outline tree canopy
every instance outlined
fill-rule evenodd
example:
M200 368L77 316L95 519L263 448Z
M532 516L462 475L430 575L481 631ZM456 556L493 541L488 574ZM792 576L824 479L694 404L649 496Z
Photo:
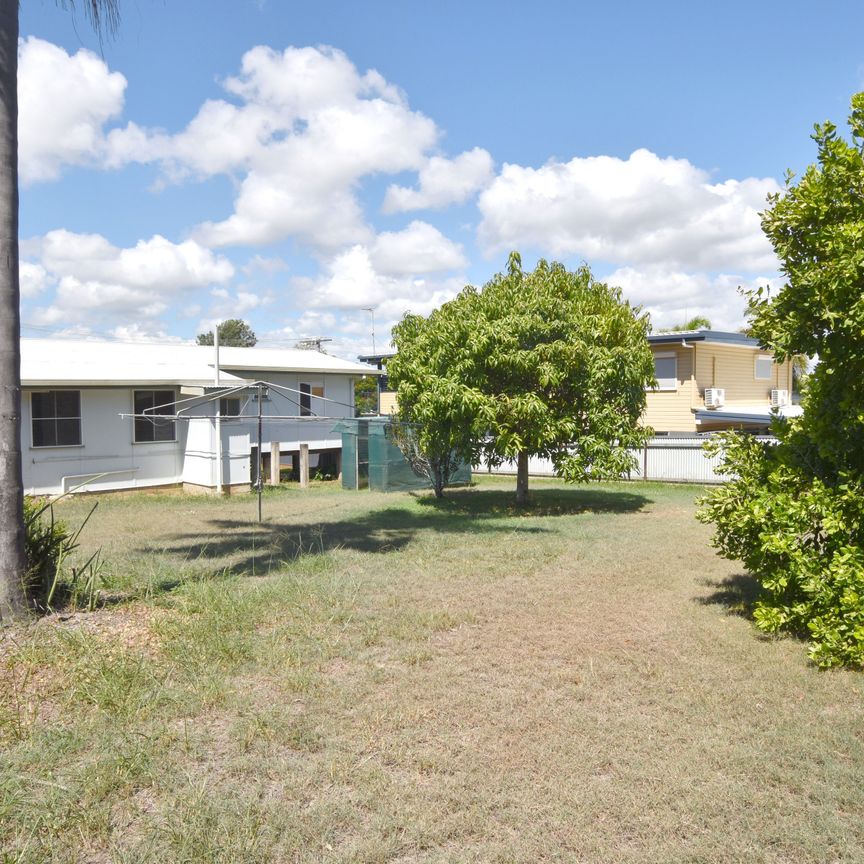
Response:
M561 264L540 260L532 272L523 271L519 253L511 253L506 274L497 274L481 290L470 286L427 318L408 314L392 333L397 352L388 362L388 377L397 392L401 420L417 425L420 446L444 454L452 451L476 464L483 456L494 464L513 459L517 462L517 501L526 501L528 456L551 458L559 475L571 481L618 477L632 466L627 448L641 445L648 433L638 422L645 406L645 388L654 382L653 358L646 339L649 324L647 315L622 300L620 290L594 280L587 265L570 272Z
M252 347L257 344L257 337L248 323L239 319L228 319L218 324L218 329L220 346L227 347ZM214 334L212 330L205 333L198 334L196 341L198 345L214 345Z
M757 624L768 632L786 630L810 637L812 658L822 666L864 663L864 348L864 92L853 97L850 120L853 142L845 141L830 122L815 127L818 158L796 183L789 174L784 193L772 196L761 223L782 264L785 285L775 293L764 287L747 294L751 332L781 361L798 355L819 356L819 363L808 376L802 395L803 416L774 424L779 446L767 446L740 436L728 435L719 445L725 452L725 469L739 476L704 499L701 518L716 525L716 544L726 557L742 560L764 589L755 612Z
M705 329L711 329L711 321L706 317L701 315L697 315L679 325L675 325L669 328L660 329L658 333L669 333L693 331Z
M368 414L375 414L378 407L378 382L376 377L365 375L355 379L354 385L354 401L355 409L359 415Z

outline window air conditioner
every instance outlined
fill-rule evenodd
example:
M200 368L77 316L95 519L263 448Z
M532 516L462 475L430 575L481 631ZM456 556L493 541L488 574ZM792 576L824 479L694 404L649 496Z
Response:
M788 390L782 389L771 389L771 408L778 408L783 407L789 404L789 395Z
M722 407L725 401L725 389L721 388L706 388L704 392L704 400L706 408L711 409Z

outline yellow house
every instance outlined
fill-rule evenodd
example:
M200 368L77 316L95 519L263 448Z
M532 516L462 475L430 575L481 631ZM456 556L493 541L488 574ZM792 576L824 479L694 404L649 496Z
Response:
M773 412L792 416L801 410L792 404L792 370L790 362L775 363L771 354L761 349L757 340L734 332L700 330L652 335L647 338L654 356L657 386L646 392L646 410L642 420L659 434L693 434L731 428L766 431ZM396 410L396 393L389 389L386 375L379 378L379 414L388 415ZM360 360L384 369L387 359L393 354L361 355Z
M709 432L729 428L767 429L773 411L788 416L800 413L800 407L792 405L792 368L790 362L775 363L771 354L764 351L756 340L738 333L708 330L650 335L648 339L654 356L657 386L647 392L644 422L660 434Z

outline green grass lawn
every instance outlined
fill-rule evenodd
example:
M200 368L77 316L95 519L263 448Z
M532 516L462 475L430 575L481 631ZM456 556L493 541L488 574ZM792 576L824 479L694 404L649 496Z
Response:
M535 480L528 512L511 507L513 480L485 479L438 502L427 495L346 493L333 486L267 492L259 527L252 496L219 500L170 495L105 495L82 538L85 553L103 546L106 606L93 613L63 614L0 633L0 861L4 862L603 862L864 862L864 678L858 673L816 671L799 642L760 638L746 617L754 586L737 566L712 554L708 530L693 519L695 487L626 484L577 488ZM58 504L58 516L72 522L86 514L93 497Z

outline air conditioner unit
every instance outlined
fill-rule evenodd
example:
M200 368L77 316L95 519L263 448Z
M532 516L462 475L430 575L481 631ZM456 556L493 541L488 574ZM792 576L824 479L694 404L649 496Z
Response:
M771 398L771 408L778 408L783 407L789 404L789 394L788 390L782 389L772 389L770 394Z
M706 388L704 392L704 400L706 408L710 409L714 409L722 407L725 401L725 388Z

